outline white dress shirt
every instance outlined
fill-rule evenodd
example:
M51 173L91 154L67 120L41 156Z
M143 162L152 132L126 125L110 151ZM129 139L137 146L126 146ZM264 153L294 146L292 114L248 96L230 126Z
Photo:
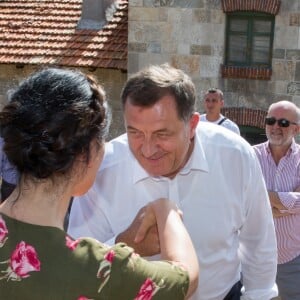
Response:
M105 156L94 185L85 196L74 200L70 218L69 233L74 237L91 236L103 241L107 241L126 229L132 222L138 210L148 202L161 197L166 197L176 202L183 212L183 219L192 239L198 255L200 267L199 286L192 300L222 300L233 285L239 280L242 271L245 290L241 300L266 300L278 295L275 283L277 256L275 232L269 201L259 164L253 149L244 139L228 130L210 123L199 122L195 139L194 151L184 168L172 179L161 177L150 177L134 158L128 147L126 133L107 144Z

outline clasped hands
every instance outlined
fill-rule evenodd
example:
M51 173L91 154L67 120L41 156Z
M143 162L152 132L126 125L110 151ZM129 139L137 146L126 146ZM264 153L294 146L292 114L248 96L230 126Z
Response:
M130 247L134 248L135 252L143 256L152 256L160 253L160 246L156 215L164 210L164 211L169 210L169 211L173 210L177 212L182 218L182 212L178 208L175 203L169 200L164 198L160 198L152 202L150 202L145 206L140 209L135 218L129 227L123 232L118 235L115 242L124 242Z

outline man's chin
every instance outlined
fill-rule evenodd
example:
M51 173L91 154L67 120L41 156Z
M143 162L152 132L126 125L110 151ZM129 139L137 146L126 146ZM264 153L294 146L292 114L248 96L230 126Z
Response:
M278 146L282 145L283 141L282 142L282 137L274 138L273 136L272 139L269 140L269 141L271 145Z
M150 168L145 168L144 166L145 171L152 177L167 177L169 176L165 175L167 173L162 170Z
M161 172L150 170L145 169L150 176L153 177L157 177L164 176L162 172Z

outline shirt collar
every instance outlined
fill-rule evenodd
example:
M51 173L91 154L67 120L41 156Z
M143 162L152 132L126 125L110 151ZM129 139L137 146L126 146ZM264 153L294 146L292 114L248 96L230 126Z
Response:
M188 161L185 165L180 171L179 174L187 174L192 170L196 170L206 172L210 171L209 170L209 169L205 153L204 151L202 142L199 135L196 130L195 139L195 143L193 151ZM139 163L134 157L132 153L130 153L130 155L133 161L133 183L137 183L139 181L149 178L151 178L155 180L167 180L166 178L161 176L155 177L149 176L149 174L143 169Z
M297 145L294 139L293 138L291 145L286 154L287 155L289 155L296 152L297 150ZM268 154L271 155L271 152L269 144L270 144L268 140L266 143L265 141L265 148Z

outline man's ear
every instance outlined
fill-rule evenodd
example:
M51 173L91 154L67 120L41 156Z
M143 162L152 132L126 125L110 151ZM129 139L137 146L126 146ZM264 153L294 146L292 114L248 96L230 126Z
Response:
M299 134L300 132L300 125L297 125L295 131L295 136Z
M198 112L194 112L190 119L189 123L190 127L190 132L191 138L193 138L195 134L195 131L200 119L200 114Z

